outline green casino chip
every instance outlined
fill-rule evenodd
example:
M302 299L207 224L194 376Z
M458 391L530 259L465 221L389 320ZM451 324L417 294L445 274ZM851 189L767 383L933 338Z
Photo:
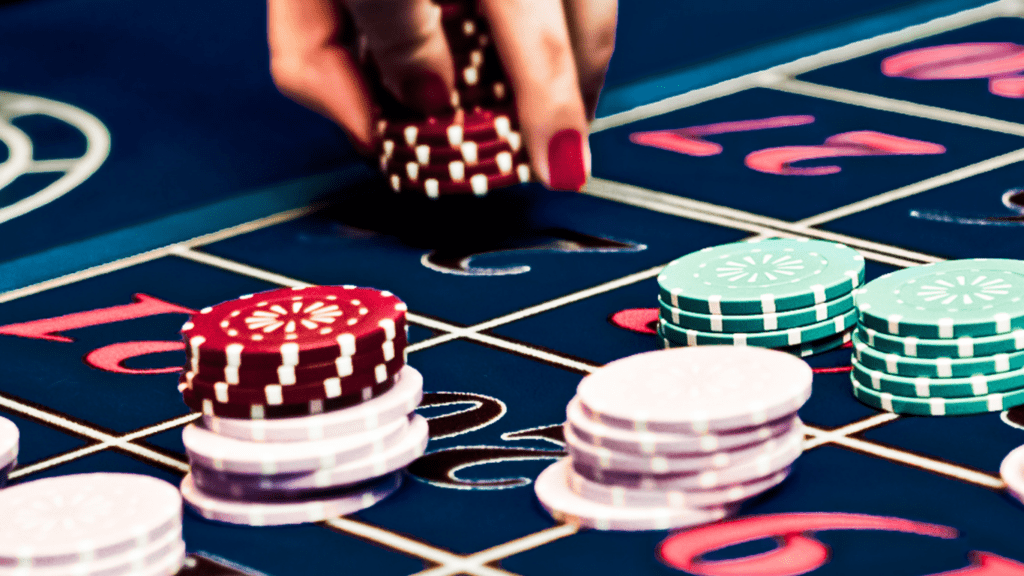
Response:
M801 358L823 353L840 348L850 342L852 330L848 330L839 334L795 346L790 346L774 348L777 350L789 353ZM665 338L659 329L658 333L662 347L666 349L679 347L683 346Z
M882 352L870 346L856 333L853 337L854 352L858 361L867 368L901 376L943 378L967 377L980 374L993 374L1004 373L1024 368L1024 352L1002 353L974 358L917 358Z
M859 383L865 387L880 392L887 392L897 396L923 398L943 397L948 398L982 397L994 393L1004 393L1024 388L1024 370L1020 369L1000 374L980 375L957 378L907 377L894 375L868 368L854 358L852 362L853 368L852 372Z
M835 335L845 331L856 323L857 312L854 308L839 316L820 322L796 328L780 331L749 333L713 333L680 328L668 322L664 318L660 318L660 327L664 337L676 343L687 346L704 345L719 345L754 346L772 348L795 346Z
M862 341L878 351L919 358L972 358L990 356L995 354L1016 352L1024 350L1024 329L1015 330L1007 334L977 338L965 336L954 339L922 339L915 337L901 337L884 334L860 325L856 332Z
M766 314L814 306L844 296L864 282L864 259L858 252L844 245L817 240L799 239L769 239L758 241L734 243L704 249L684 256L668 264L658 277L661 300L676 308L702 314Z
M659 304L661 317L681 328L712 332L765 332L799 327L833 318L853 308L853 294L848 294L812 307L761 315L710 315L686 311L672 306L659 298Z
M1008 333L1024 326L1024 261L1001 259L970 259L943 262L899 270L874 280L855 292L856 304L860 312L860 322L867 327L893 335L937 339L965 336L982 337Z
M854 396L863 403L878 409L894 413L926 416L971 415L1002 411L1024 403L1024 390L1019 389L1006 393L995 393L980 397L964 398L913 398L875 391L860 384L851 373L851 380Z

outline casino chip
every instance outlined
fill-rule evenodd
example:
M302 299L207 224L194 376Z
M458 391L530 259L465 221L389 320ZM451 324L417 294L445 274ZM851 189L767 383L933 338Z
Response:
M324 400L313 400L304 403L275 405L261 404L226 404L217 402L210 398L199 398L184 384L179 383L179 390L182 394L184 403L193 410L208 415L226 418L249 419L256 420L288 418L315 415L338 410L356 405L382 395L392 388L394 382L390 380L382 384L363 389L357 393Z
M1024 261L999 259L969 259L942 262L900 270L873 280L854 293L859 315L854 341L852 392L858 400L875 408L896 413L934 416L976 414L1002 410L1024 403L1024 265Z
M343 377L332 376L317 380L288 384L277 382L267 382L262 378L237 384L205 381L191 372L184 374L179 381L187 389L197 398L202 400L209 399L221 404L264 405L271 406L307 403L311 401L334 399L342 396L363 395L363 391L389 382L404 365L403 359L395 359L390 362L366 366L362 371L355 371Z
M863 283L864 259L857 251L840 244L808 239L770 239L760 241L733 243L704 249L671 262L658 277L661 300L673 307L692 312L715 315L732 314L742 315L774 313L819 305L848 294Z
M860 336L854 333L853 340L855 357L859 363L868 369L880 371L894 375L914 377L945 378L960 378L978 375L992 375L1024 369L1024 352L1001 353L975 358L918 358L903 356L893 353L885 353L875 349L862 340Z
M853 309L853 293L811 307L767 314L746 315L701 314L676 308L658 298L661 315L674 325L682 328L708 332L740 333L745 332L767 332L800 327L834 318Z
M181 485L181 494L190 507L205 518L223 522L253 526L270 526L318 522L366 509L396 492L401 485L402 474L394 473L383 477L372 485L341 492L324 494L318 499L249 502L215 497L197 488L191 475L186 475Z
M786 443L770 453L732 467L698 472L663 474L634 473L592 468L577 462L572 463L579 474L591 480L609 485L650 490L678 490L689 491L715 489L753 481L773 474L792 466L802 452L803 439L791 435Z
M1001 411L1024 404L1024 388L1002 393L993 393L973 397L953 398L934 397L930 398L919 398L897 395L887 392L876 391L859 383L855 376L851 373L851 381L854 396L863 403L888 412L926 416L970 415Z
M856 332L861 340L881 353L894 353L909 357L924 358L979 358L997 354L1024 351L1024 330L1018 329L1006 334L979 338L964 336L954 339L920 339L916 337L902 337L883 334L864 326L859 326Z
M153 477L130 474L97 473L52 477L21 484L0 490L0 566L18 567L28 573L90 574L95 566L145 565L140 574L162 574L161 570L179 566L184 557L184 545L181 541L182 525L182 499L174 486Z
M1024 388L1024 369L997 374L977 374L967 377L935 378L922 376L914 377L900 376L870 369L853 358L853 375L859 383L874 390L892 393L897 396L928 398L933 397L959 398L983 396L993 393L1005 393Z
M1014 498L1024 503L1024 445L1013 450L1002 460L999 471L1002 479L1005 483L1008 491Z
M365 53L362 62L364 72L376 101L380 103L378 129L378 157L383 174L396 193L416 195L435 199L450 195L483 196L496 189L527 182L531 179L530 163L522 144L511 85L491 40L487 22L477 11L475 2L435 2L441 6L442 27L456 67L455 90L451 111L431 117L416 113L396 100L384 86L372 54Z
M639 430L630 430L609 426L588 418L579 405L579 400L575 397L567 406L566 428L584 443L599 448L605 448L621 453L655 455L680 454L706 454L755 444L780 435L800 425L799 418L787 417L757 426L719 434L677 434Z
M956 338L962 336L983 337L1009 333L1024 326L1024 261L1000 259L969 259L948 261L903 269L878 278L856 292L855 296L861 324L874 330L898 336L912 336L931 339Z
M655 530L700 525L732 514L740 503L781 483L802 451L804 431L796 412L810 395L812 372L808 364L789 354L755 347L693 347L640 354L611 362L583 378L567 408L567 420L563 430L568 457L543 471L534 487L540 504L556 519L604 530Z
M403 331L399 331L393 340L385 340L378 350L364 351L356 355L342 355L327 362L301 365L281 365L274 368L254 368L215 364L200 363L194 358L188 358L189 369L187 374L209 382L225 382L229 384L242 384L258 386L273 383L289 385L301 382L320 381L327 378L349 376L357 372L364 372L369 368L398 359L405 363L407 339Z
M584 378L576 389L581 408L588 417L614 427L675 433L704 434L711 430L725 431L757 426L793 414L810 397L812 376L811 368L801 360L777 351L745 347L699 346L639 354L612 362Z
M429 429L425 419L417 415L411 418L408 432L397 444L386 450L363 458L348 460L330 468L325 467L313 472L293 474L235 474L198 466L193 467L192 472L195 485L208 493L248 500L286 499L314 495L322 491L352 486L379 477L383 474L402 469L424 454L429 438Z
M183 328L189 365L178 383L185 404L204 415L199 423L187 425L181 434L192 470L180 486L186 502L206 518L247 525L272 525L318 521L366 508L400 488L399 471L424 453L430 434L425 420L413 413L423 395L423 376L405 363L407 341L405 304L389 292L351 286L314 286L297 289L281 289L248 296L201 310Z
M202 426L219 435L244 441L267 442L292 442L313 441L360 433L406 418L419 405L423 395L423 379L421 374L410 366L405 366L396 376L394 386L389 393L379 395L343 410L336 410L301 418L285 418L266 420L254 420L218 417L204 414Z
M669 322L663 317L660 322L660 329L664 338L678 344L687 346L716 345L775 347L792 347L837 335L856 325L857 311L852 309L836 317L804 326L780 331L744 333L713 333L681 328Z
M316 471L385 452L406 438L409 430L408 419L399 419L385 426L378 427L362 432L318 441L281 443L251 442L223 437L213 432L192 424L185 427L181 435L192 466L241 474L261 474L266 475Z
M404 331L406 305L389 292L351 286L313 286L302 288L284 288L247 296L203 309L181 328L189 355L194 362L230 366L256 366L274 368L284 365L299 366L335 361L339 356L353 356L364 351L378 350L387 341L394 340L398 331Z
M0 489L5 485L9 474L16 465L19 448L19 442L20 438L18 428L14 423L7 419L0 417Z
M567 450L575 463L591 468L649 474L663 474L685 472L701 472L732 467L749 461L753 461L766 454L771 454L794 437L803 438L803 431L798 428L785 433L779 437L769 438L747 446L703 454L680 454L649 456L620 452L606 448L594 446L584 442L573 434L570 427L566 427L565 434Z
M678 507L618 506L605 504L579 496L570 489L568 477L570 461L563 459L546 468L535 481L535 491L542 506L557 520L599 530L632 531L655 530L665 530L695 526L717 521L734 513L734 509L725 507L693 508Z
M760 494L778 485L788 477L790 469L786 468L765 477L724 487L707 489L677 490L632 488L597 482L587 478L570 466L567 475L570 490L585 499L614 506L649 507L679 507L700 508L715 507L742 502Z

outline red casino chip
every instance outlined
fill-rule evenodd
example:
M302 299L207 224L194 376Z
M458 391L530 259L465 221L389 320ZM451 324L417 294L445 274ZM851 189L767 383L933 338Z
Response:
M505 138L513 131L512 127L515 120L514 111L509 107L497 107L493 108L475 108L469 111L460 110L446 117L433 117L422 120L392 120L383 119L378 122L378 134L384 140L393 140L411 147L421 143L457 147L467 140L485 141Z
M340 356L330 361L316 364L303 364L298 366L284 365L269 367L231 366L201 362L193 362L189 354L186 370L200 379L209 382L224 382L241 386L262 385L269 383L278 383L289 385L301 382L313 382L332 377L346 377L362 372L372 371L377 365L389 362L395 359L404 359L408 339L403 331L398 331L395 339L386 341L376 350L363 351L355 356Z
M354 356L363 352L377 350L405 329L406 305L390 292L352 286L315 286L303 288L284 288L247 296L201 310L183 326L182 332L190 358L199 363L231 366L268 367L309 365L330 362L341 356Z
M526 163L517 165L514 171L510 174L500 174L496 175L478 174L472 175L461 181L454 181L447 179L424 178L415 182L396 174L389 175L389 182L393 190L397 193L412 193L434 198L450 195L471 195L482 196L493 190L531 181L531 172L529 167Z
M500 152L493 158L482 160L470 165L460 160L455 160L445 163L440 162L427 165L421 165L417 162L408 162L403 166L396 166L385 173L388 177L396 175L411 182L420 182L430 178L457 182L467 180L478 174L482 174L490 176L512 174L518 165L525 164L526 160L525 153L514 154L510 152Z
M274 372L265 372L259 377L254 377L237 384L222 381L208 380L191 371L182 375L179 381L194 391L197 396L215 398L221 403L274 404L303 402L320 398L324 399L354 393L361 389L381 383L393 376L404 367L404 357L397 357L388 362L367 365L344 376L335 375L339 367L335 364L320 365L323 369L305 371L302 375L312 375L316 372L323 377L306 379L298 379L293 383L280 381ZM284 389L284 400L273 400L282 396L272 389L263 394L266 388ZM315 392L316 386L324 390L318 396ZM297 394L312 394L300 398ZM301 392L294 392L298 388L303 388ZM265 396L265 400L258 399Z
M390 379L382 384L362 389L359 393L323 400L313 400L305 403L276 405L258 404L249 405L219 403L214 400L198 397L183 384L178 384L184 402L191 410L211 416L249 420L275 419L301 417L331 412L354 406L382 395L393 387L394 380Z
M480 142L472 141L465 141L457 147L422 144L410 147L403 143L399 144L392 140L382 141L381 168L386 171L392 166L403 167L409 162L415 162L423 166L434 164L446 164L453 161L462 161L469 167L483 160L493 158L502 152L517 153L521 151L521 135L517 132L511 132L507 138Z

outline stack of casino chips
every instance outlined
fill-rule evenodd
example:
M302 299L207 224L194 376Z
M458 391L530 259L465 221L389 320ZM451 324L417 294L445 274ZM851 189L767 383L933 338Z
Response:
M713 522L733 514L741 503L782 483L802 451L803 427L796 413L811 394L812 371L803 360L782 352L750 347L700 346L639 354L610 363L584 378L568 406L564 433L569 456L542 471L534 487L540 503L555 519L595 529L632 531L673 529Z
M19 431L15 424L9 420L0 417L0 488L4 487L10 473L17 465L17 458L19 450L19 442L20 438Z
M441 8L443 29L454 59L456 75L456 93L452 110L437 116L426 116L414 112L397 102L383 86L371 56L364 54L364 66L377 102L381 103L380 117L377 124L379 140L378 155L381 168L394 192L420 195L434 199L448 195L486 195L490 190L530 181L529 162L520 134L510 85L491 39L486 20L477 12L476 2L469 0L434 0Z
M419 373L405 363L406 333L405 304L389 292L351 286L316 286L296 289L285 288L248 296L201 310L183 328L189 363L179 385L186 404L203 415L201 422L184 428L183 439L192 469L180 486L186 502L205 518L247 525L277 525L320 521L361 510L394 493L400 486L403 468L424 453L428 439L427 421L413 412L422 398L423 380Z
M178 573L185 559L186 551L182 527L182 499L176 487L168 482L145 475L114 473L94 473L61 476L20 483L0 491L0 574L27 576L100 576L123 575L146 576L171 576Z
M845 245L809 239L770 239L721 245L689 254L670 263L658 276L660 317L658 332L664 347L707 345L753 346L780 349L803 357L837 348L849 342L857 317L852 291L864 282L864 259L859 253Z
M943 262L899 270L868 283L855 294L859 317L853 340L854 356L851 376L854 395L867 405L894 413L935 416L976 414L1003 410L1024 403L1024 261L1000 259L968 259Z

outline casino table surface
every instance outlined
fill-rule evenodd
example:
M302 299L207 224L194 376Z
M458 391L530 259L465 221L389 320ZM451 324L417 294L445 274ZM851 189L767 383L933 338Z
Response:
M178 483L189 468L180 431L194 420L175 387L185 351L178 332L189 312L251 292L311 284L353 284L391 290L409 304L410 363L423 373L427 392L418 413L429 419L431 441L398 493L365 511L317 524L259 529L209 522L186 509L183 531L191 561L181 574L352 575L669 574L1024 574L1024 507L1009 495L998 471L1003 456L1024 442L1024 409L964 417L903 417L874 410L851 396L849 348L808 358L815 371L813 394L799 415L807 425L804 451L787 481L738 510L740 522L705 531L618 533L585 530L552 521L535 499L532 483L543 468L565 454L561 423L580 378L607 362L659 347L654 325L660 267L686 253L747 238L791 237L841 241L865 255L869 280L896 269L949 259L1024 256L1024 117L1018 64L983 70L986 59L1011 58L1024 48L1024 3L1008 0L812 2L622 2L617 50L591 139L594 176L582 194L554 193L529 184L474 199L423 200L395 197L332 124L277 94L267 73L264 8L253 2L128 2L109 0L26 0L0 3L0 341L0 414L18 424L23 439L12 485L60 475L100 471L141 473ZM929 46L968 44L1001 54L953 64L933 58ZM690 559L657 555L660 542L691 549ZM663 146L644 145L652 132Z

